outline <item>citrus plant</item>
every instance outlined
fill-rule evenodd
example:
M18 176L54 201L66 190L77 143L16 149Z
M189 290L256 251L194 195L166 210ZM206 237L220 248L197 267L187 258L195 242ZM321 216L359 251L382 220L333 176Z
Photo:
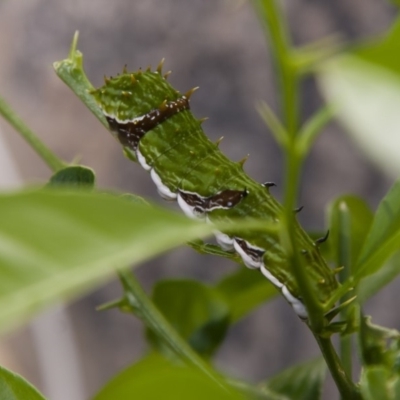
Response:
M293 47L284 17L276 0L252 0L263 27L274 58L281 100L279 116L265 103L259 104L259 113L285 155L285 194L282 206L269 193L270 182L258 185L243 172L243 161L232 163L209 141L189 109L190 91L183 96L168 84L162 73L162 64L154 71L123 71L119 77L105 80L103 88L93 88L84 71L82 54L77 50L78 34L74 36L69 57L53 64L57 74L122 145L125 155L148 170L161 196L176 200L189 218L151 204L133 194L108 193L95 186L95 174L88 166L68 164L54 155L0 98L0 113L33 147L54 173L44 186L0 195L0 329L5 332L28 320L38 311L56 299L71 299L101 284L117 271L124 293L121 299L102 305L101 309L118 308L143 320L151 353L116 376L99 391L94 400L137 398L294 399L321 399L326 367L332 375L342 399L396 399L400 397L399 351L400 337L396 330L375 325L363 311L364 302L393 280L400 271L400 182L396 181L373 213L363 199L350 195L337 197L327 206L330 235L315 239L297 224L295 208L303 163L324 126L333 118L339 119L358 143L384 169L395 176L399 174L398 149L400 121L396 105L400 104L399 21L382 37L368 43L346 46L333 40L324 40L301 47ZM212 358L232 325L280 292L314 336L322 356L290 368L257 385L227 377L212 366ZM160 280L149 298L128 268L170 249L185 243L201 253L225 257L242 265L213 286L193 280ZM316 77L327 104L302 124L300 119L301 83L309 75ZM44 399L42 395L22 378L4 369L0 369L0 394L7 399ZM356 341L358 350L359 376L353 376ZM219 246L203 242L211 233L216 235ZM333 345L332 338L338 336L338 349Z

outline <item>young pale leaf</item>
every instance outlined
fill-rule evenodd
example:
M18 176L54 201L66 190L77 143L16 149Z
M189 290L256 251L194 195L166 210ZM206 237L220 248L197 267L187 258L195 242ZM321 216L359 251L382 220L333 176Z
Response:
M399 53L400 51L400 18L397 18L393 24L383 36L376 38L376 37L355 48L354 53L358 56L367 61L381 66L395 73L400 75Z
M284 395L291 400L319 400L321 397L321 392L326 372L326 366L325 362L322 358L318 358L290 368L273 377L266 383L265 387L276 393Z
M152 298L155 304L169 322L176 330L182 338L186 339L195 350L200 354L206 356L210 356L217 348L223 339L228 328L230 317L230 312L229 307L224 297L215 289L200 282L189 280L165 280L159 282L155 285ZM162 339L157 337L150 329L147 336L156 347L164 348Z
M28 318L45 306L59 300L75 297L99 285L118 268L126 267L132 263L136 265L142 261L187 241L210 233L213 228L207 224L198 223L178 214L157 208L138 204L107 194L77 192L50 189L38 191L27 191L0 195L0 330L4 331Z
M380 269L384 264L396 251L400 249L400 181L397 181L388 192L379 205L374 218L371 228L360 252L355 268L356 278L359 279L371 274Z
M29 383L20 376L0 366L0 400L45 400L45 398Z
M89 189L94 187L95 181L95 175L92 169L82 166L70 166L58 171L51 177L48 185L52 187L57 187L62 186L66 187L81 188Z
M254 274L254 272L246 268L240 268L235 272L223 278L215 287L224 295L230 306L231 318L231 322L236 322L245 316L258 306L276 296L278 292L272 284L259 274Z
M115 400L138 399L142 400L165 399L216 400L244 400L244 397L233 390L226 391L211 380L207 379L204 375L194 369L180 365L173 364L156 354L152 354L128 368L112 379L92 400Z
M362 396L364 400L397 400L391 395L390 384L390 373L385 367L381 366L369 366L371 367L364 368L362 374L360 382L360 387Z
M361 46L350 55L337 57L323 66L319 72L319 80L322 91L327 100L337 105L337 116L347 128L349 133L362 150L375 162L394 177L398 177L400 170L400 159L398 150L400 146L400 137L398 133L400 129L400 114L397 107L400 102L400 69L399 65L400 37L400 18L385 37L380 40Z
M328 214L330 230L330 236L331 258L337 267L344 266L346 271L352 271L372 222L373 216L372 212L366 203L362 199L352 196L341 196L328 206Z
M378 292L384 287L394 280L400 273L400 252L398 252L393 255L377 272L362 279L357 288L357 301L361 304L363 303Z
M400 358L400 335L399 331L373 324L370 317L364 317L363 315L360 321L359 338L360 352L362 357L363 365L382 365L389 371L397 373L398 365Z

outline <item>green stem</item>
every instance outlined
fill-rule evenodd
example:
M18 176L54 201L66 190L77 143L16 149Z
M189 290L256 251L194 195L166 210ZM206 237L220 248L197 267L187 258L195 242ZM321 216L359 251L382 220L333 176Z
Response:
M346 266L340 273L340 281L345 282L350 277L351 265L351 254L349 237L351 237L351 225L350 216L347 207L343 210L339 207L340 214L339 215L339 220L340 228L339 228L338 253L337 258L338 262L338 266ZM350 335L345 335L340 337L340 355L344 369L349 376L352 377L352 344ZM341 319L345 321L349 319L349 315L348 308L344 308L340 313ZM341 298L340 302L343 303L351 297L349 293Z
M300 72L295 67L294 51L291 46L287 27L276 0L253 0L254 5L262 21L265 30L269 37L279 79L281 98L281 109L287 134L287 140L284 147L286 155L286 170L284 210L289 247L288 252L290 265L308 311L310 328L313 332L332 375L343 398L348 399L361 399L357 389L345 371L329 339L320 337L317 332L321 332L325 322L321 307L308 278L306 270L302 266L302 261L297 250L294 229L294 218L293 210L296 206L301 169L307 151L301 151L301 139L298 134L299 120L299 114Z
M276 66L280 88L282 108L281 109L289 136L293 137L297 134L298 116L298 77L292 61L292 52L288 30L283 16L276 0L253 0L253 3L271 45L271 50Z
M362 398L357 386L351 381L343 368L340 360L329 338L323 338L315 334L315 338L318 344L326 362L334 380L343 399L350 400L361 400Z
M352 376L352 356L351 358L352 350L352 343L351 339L352 339L351 335L345 335L340 338L340 358L342 362L343 368L350 380ZM345 400L344 396L341 400Z
M51 170L55 172L68 166L52 152L38 137L30 128L26 126L24 122L20 119L3 98L0 97L0 115L2 115L6 121L8 121L14 128L30 145L48 166Z
M298 284L308 311L310 325L315 332L320 331L324 324L321 306L317 300L305 269L302 265L302 261L297 252L294 229L294 216L293 211L296 205L301 169L304 157L298 150L298 124L299 107L298 103L299 91L299 72L294 68L293 51L285 21L276 0L253 0L256 9L261 19L270 42L278 76L281 96L281 114L283 115L287 137L284 147L286 158L286 175L284 205L284 214L287 230L289 262L296 280Z
M286 159L287 171L286 178L286 188L284 208L287 231L290 245L289 254L289 262L292 267L292 271L300 290L307 309L309 318L308 323L313 332L321 332L325 324L322 307L317 298L313 287L308 276L307 270L303 267L303 261L299 255L300 251L297 248L294 225L295 216L293 210L295 207L295 200L297 195L299 182L299 174L303 161L297 152L295 146L291 146L287 148Z

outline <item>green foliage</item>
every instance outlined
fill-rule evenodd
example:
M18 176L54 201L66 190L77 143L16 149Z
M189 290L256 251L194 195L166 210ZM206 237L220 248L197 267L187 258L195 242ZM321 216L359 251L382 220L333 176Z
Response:
M373 400L377 399L388 400L394 400L397 399L390 394L390 389L388 385L388 381L390 377L389 373L385 368L378 366L364 368L361 378L360 383L361 392L364 400Z
M188 280L168 280L159 282L154 286L152 298L154 303L173 327L180 335L184 340L188 341L195 351L204 356L210 357L217 348L223 339L228 328L230 317L230 310L228 305L223 296L215 289L196 281ZM150 330L147 335L155 347L160 347L158 336Z
M92 400L124 400L132 398L147 400L151 400L160 398L167 399L186 399L201 400L205 399L216 400L235 400L244 399L244 397L232 389L227 390L219 386L202 375L195 369L179 364L174 364L158 355L153 354L143 359L138 363L129 367L109 382Z
M318 73L321 89L328 101L335 103L337 116L347 129L348 132L363 151L376 163L394 177L398 177L400 170L400 160L398 153L400 142L398 133L400 129L400 115L398 111L398 105L400 101L400 69L399 65L400 37L400 20L397 20L389 31L384 37L359 46L342 56L336 57L319 67Z
M400 253L396 252L377 272L362 279L358 286L357 291L357 301L361 304L380 291L384 287L393 281L400 273Z
M375 272L382 267L385 261L400 249L400 181L397 181L388 192L379 205L373 220L372 224L361 250L355 266L355 274L357 278L364 277Z
M45 400L45 398L31 385L20 376L0 366L0 394L2 400Z
M135 264L193 238L209 234L212 227L192 221L178 214L156 208L134 203L109 194L66 191L53 188L45 190L27 190L13 194L0 194L0 273L2 277L0 285L0 330L5 331L29 318L37 311L56 300L72 298L99 285L118 268L123 268Z
M364 242L371 225L373 217L372 212L366 203L362 199L352 196L343 196L336 199L329 207L328 211L329 215L330 237L330 258L337 267L345 266L347 278L352 273Z
M239 257L198 239L211 234L214 227L192 221L174 213L155 207L133 193L120 196L94 191L95 175L91 168L66 163L53 154L0 97L0 113L27 141L54 173L46 188L0 195L0 331L7 331L31 318L36 312L60 299L72 299L100 285L118 269L124 297L101 307L105 309L116 307L141 319L147 330L150 343L157 351L129 367L106 384L94 400L137 398L239 399L244 398L277 400L320 399L327 366L343 399L400 399L400 337L398 331L374 325L362 312L362 304L395 278L400 273L400 180L393 184L374 214L363 200L351 195L339 196L327 207L331 239L322 252L336 268L344 267L339 275L341 285L325 305L320 303L300 255L302 250L296 247L294 213L302 165L323 128L335 115L342 122L356 142L376 163L397 178L400 170L399 143L400 119L400 20L382 37L334 54L339 48L331 37L298 49L293 46L287 26L276 0L252 0L273 53L281 98L277 113L264 103L259 106L260 114L285 155L286 186L281 223L272 225L263 221L236 221L235 229L260 230L278 235L288 255L288 265L309 313L306 323L317 341L323 357L285 370L258 386L224 377L209 364L211 358L222 342L229 328L263 302L271 300L278 291L260 275L242 267L212 286L189 280L173 280L157 282L150 300L134 276L126 272L126 268L186 242L199 253L221 256L240 263ZM107 129L108 124L92 95L94 89L84 73L82 55L78 50L76 33L68 58L54 64L56 72ZM301 125L299 111L300 85L305 74L316 75L328 103ZM5 400L44 399L41 395L19 376L0 367L0 398ZM356 337L361 360L361 380L357 383L352 380L352 332ZM340 333L340 355L335 351L330 338L336 332ZM125 147L125 156L136 162L136 155ZM221 225L221 229L231 230L233 225ZM332 310L339 300L341 306Z
M262 276L259 274L255 274L250 269L240 268L235 273L225 276L216 286L225 297L226 300L229 304L231 315L231 321L235 322L245 316L256 307L274 297L277 293L277 291L273 285Z
M124 272L120 272L120 278L124 291L124 296L119 300L111 303L102 307L104 309L114 307L118 307L123 311L132 313L142 320L147 328L152 331L153 334L157 336L158 344L163 343L165 347L169 349L169 353L174 359L181 360L187 364L196 368L203 374L221 386L225 386L221 379L182 337L178 331L174 329L170 323L145 293L133 275ZM191 315L187 317L190 319Z
M95 175L92 169L86 167L80 166L71 166L60 170L55 173L50 179L48 186L53 187L59 187L82 188L89 189L94 187L95 183Z
M296 400L317 400L321 398L321 391L326 372L326 364L322 358L318 358L290 368L269 379L265 385L265 388L267 388L275 393L283 395L285 399Z

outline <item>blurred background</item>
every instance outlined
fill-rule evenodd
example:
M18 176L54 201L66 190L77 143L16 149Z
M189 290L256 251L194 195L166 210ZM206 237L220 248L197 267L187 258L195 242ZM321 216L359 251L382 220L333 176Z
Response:
M0 93L33 130L60 156L69 162L76 157L96 171L98 186L124 192L132 192L163 204L146 172L124 157L118 144L53 72L52 63L67 57L74 30L81 32L78 47L83 52L86 72L95 86L102 85L104 75L115 75L126 64L133 70L150 65L154 67L165 56L165 70L173 70L170 81L181 92L200 85L190 104L197 117L210 117L203 127L211 139L225 137L220 149L232 159L238 160L251 153L245 171L258 181L273 181L278 184L273 193L281 199L283 186L282 158L276 145L255 110L256 101L263 99L276 110L277 95L275 78L267 45L255 13L247 1L160 0L68 1L35 0L20 2L2 0L0 4ZM95 307L121 295L119 283L115 281L67 307L59 304L29 325L2 339L0 346L0 364L19 372L53 400L69 399L82 400L93 394L116 373L142 356L146 350L142 326L135 318L116 311L96 312ZM285 367L319 354L309 331L281 298L276 298L233 327L217 356L217 366L228 374L253 382L266 378ZM327 204L341 194L348 193L364 196L373 208L393 182L370 164L336 123L331 123L318 140L305 166L299 201L305 207L299 218L306 229L324 230L324 211ZM293 0L282 2L296 44L304 44L330 34L339 33L347 40L363 40L387 29L395 16L394 9L385 0ZM181 248L140 266L136 273L148 290L156 280L168 277L191 277L206 282L212 282L237 267L227 260L199 255L189 248ZM25 143L5 122L0 121L0 177L1 189L42 182L50 178L50 171ZM368 306L375 322L400 329L400 317L393 305L400 300L399 282L395 282L371 300ZM312 114L322 103L314 80L305 81L302 102L302 120Z

